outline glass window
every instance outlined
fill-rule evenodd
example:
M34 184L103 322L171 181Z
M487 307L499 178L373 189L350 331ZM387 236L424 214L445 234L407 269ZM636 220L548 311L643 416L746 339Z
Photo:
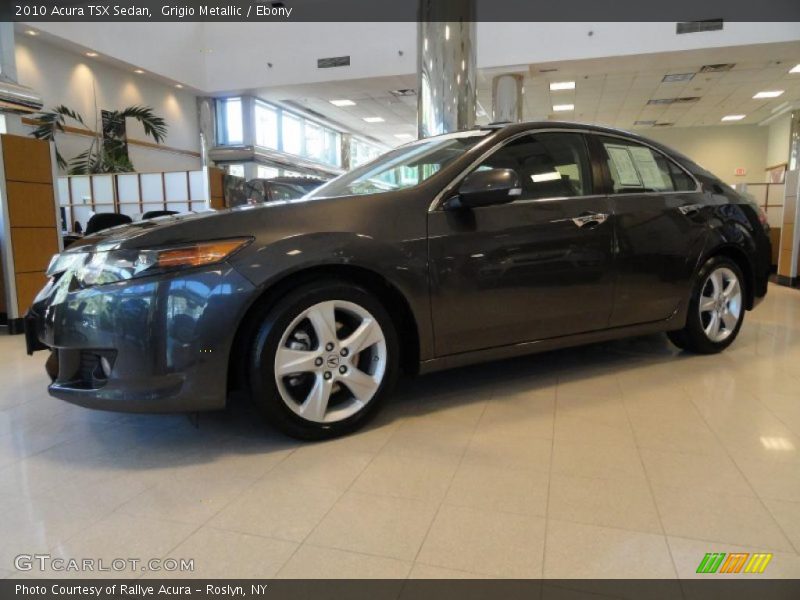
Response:
M607 157L607 163L613 186L613 193L687 191L695 189L694 181L681 169L660 153L637 143L615 138L601 138Z
M351 138L350 150L351 152L351 168L353 168L377 158L382 152L376 147L356 138Z
M400 147L385 154L374 161L350 171L313 191L309 197L325 197L372 194L412 187L425 180L444 167L460 157L490 133L487 129L470 131L428 138Z
M228 173L234 176L243 178L245 176L245 172L244 165L240 164L229 164L228 167Z
M255 110L256 144L267 148L278 149L278 114L276 109L261 102L255 102Z
M219 134L219 142L224 145L243 144L243 123L242 102L241 98L227 98L219 102L221 130Z
M522 189L521 199L554 198L587 195L592 193L589 159L583 135L575 133L542 133L518 138L502 147L482 163L476 170L501 168L514 170L518 175Z
M275 201L278 200L287 200L296 199L302 197L305 192L301 189L294 186L279 184L272 184L271 189L271 200Z
M325 158L325 146L323 128L312 122L306 121L304 126L305 138L305 156L314 160L321 161Z
M270 167L261 165L257 165L257 178L262 179L267 179L277 177L279 176L279 169L274 167Z
M298 118L285 113L282 116L282 140L283 144L282 151L301 156L303 147L303 132L302 121Z

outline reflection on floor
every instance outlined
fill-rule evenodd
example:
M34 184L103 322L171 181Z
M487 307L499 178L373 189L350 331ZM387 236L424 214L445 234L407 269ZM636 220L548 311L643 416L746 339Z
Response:
M194 577L666 577L692 577L705 552L769 552L775 555L763 576L800 577L800 291L772 286L767 301L747 317L740 339L725 354L709 357L682 355L662 335L598 345L443 373L405 383L374 424L349 438L316 445L296 443L264 428L245 406L201 417L197 429L184 416L135 416L89 411L47 397L43 354L26 357L22 337L0 336L0 512L3 516L0 556L0 576L53 576L52 572L15 573L14 556L45 552L66 558L194 558Z

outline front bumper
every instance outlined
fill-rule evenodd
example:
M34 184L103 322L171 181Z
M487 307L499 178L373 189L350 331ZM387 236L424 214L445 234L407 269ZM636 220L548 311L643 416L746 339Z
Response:
M223 408L226 401L228 359L236 327L255 291L251 283L227 265L216 265L213 269L179 272L59 293L46 287L25 317L26 340L29 353L47 347L52 352L46 367L52 381L47 391L53 396L85 407L130 412L191 412Z

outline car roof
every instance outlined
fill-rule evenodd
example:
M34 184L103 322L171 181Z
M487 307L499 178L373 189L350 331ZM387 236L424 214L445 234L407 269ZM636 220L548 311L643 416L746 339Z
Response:
M687 164L697 165L692 159L681 153L661 143L636 133L627 130L605 126L571 121L549 121L527 121L515 123L507 122L500 122L476 127L476 129L486 129L501 132L505 135L512 135L526 131L534 131L540 129L561 129L568 130L572 129L578 131L619 136L642 142L658 149L674 158L678 158Z
M477 127L481 129L518 131L548 128L571 129L621 135L637 138L642 138L638 134L622 129L593 124L570 121L559 121L549 120L547 121L500 122Z

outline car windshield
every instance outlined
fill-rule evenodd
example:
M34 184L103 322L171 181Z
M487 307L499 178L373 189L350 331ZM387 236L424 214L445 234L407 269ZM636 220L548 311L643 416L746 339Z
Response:
M430 177L450 163L458 158L488 135L491 130L472 130L428 138L402 146L386 153L373 161L344 174L313 191L307 198L318 198L351 195L360 195L380 193L409 188L417 185Z

